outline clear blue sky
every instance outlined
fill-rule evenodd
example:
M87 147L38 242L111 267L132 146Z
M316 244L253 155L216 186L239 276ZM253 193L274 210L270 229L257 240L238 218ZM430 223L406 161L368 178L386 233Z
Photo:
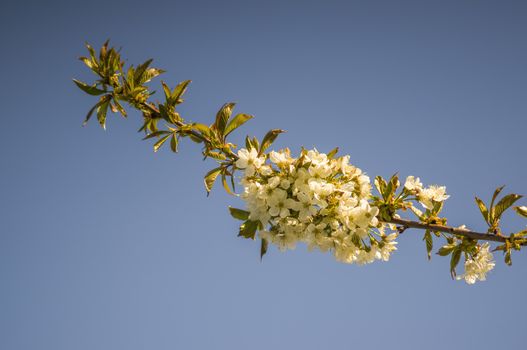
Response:
M513 255L513 268L505 267L500 255L488 281L471 286L450 280L447 260L436 256L428 263L421 232L409 231L399 239L399 249L390 262L360 267L339 264L329 255L308 252L303 247L283 255L273 248L261 264L256 242L236 238L238 223L230 218L226 206L241 203L218 190L206 199L201 177L212 165L202 162L197 145L185 143L177 157L168 152L153 153L149 144L140 140L138 114L132 114L128 120L111 116L106 133L94 123L83 129L80 124L94 100L78 91L70 79L92 77L76 58L84 53L84 40L98 46L108 37L133 64L151 57L169 72L162 78L172 84L185 79L194 80L181 111L194 121L209 122L223 102L238 101L237 110L257 116L242 132L260 136L271 127L287 129L275 146L314 147L327 152L336 145L369 175L418 175L427 184L445 184L451 196L444 210L451 224L486 229L473 201L474 194L488 198L494 188L505 183L509 191L526 194L527 3L523 1L258 1L152 1L6 2L0 5L2 136L0 140L0 349L69 349L259 349L390 348L397 349L492 348L525 349L527 251ZM525 228L526 221L509 214L505 229Z

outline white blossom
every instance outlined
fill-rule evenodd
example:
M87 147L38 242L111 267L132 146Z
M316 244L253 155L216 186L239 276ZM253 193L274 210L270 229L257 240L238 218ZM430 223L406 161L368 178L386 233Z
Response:
M386 237L377 219L379 209L371 204L371 185L369 177L359 169L349 163L349 155L330 160L327 155L316 150L304 150L300 158L292 158L289 150L270 151L267 164L265 156L259 156L255 149L249 150L242 149L238 153L237 167L245 170L241 181L244 191L241 197L246 203L249 214L249 220L260 221L264 228L259 231L259 236L282 250L294 249L299 242L305 243L310 250L332 251L337 260L346 263L366 264L377 260L387 261L391 253L396 250L395 233Z
M427 209L432 209L434 205L434 202L439 203L444 201L449 198L449 195L446 195L446 186L437 186L433 185L418 192L418 199L421 204Z
M261 167L265 161L265 157L259 157L256 149L252 148L250 151L246 149L240 149L238 152L238 159L236 162L236 166L240 169L245 169L246 176L250 176L254 175L255 171Z
M413 176L408 176L405 182L405 183L404 187L410 191L420 192L423 188L423 184L420 182L420 178L416 178Z
M489 249L490 248L489 243L485 243L479 247L477 254L473 257L466 259L464 266L465 268L465 273L456 277L458 280L465 279L466 283L470 284L474 284L477 280L484 281L486 280L486 274L495 267L495 263L493 260L493 256Z

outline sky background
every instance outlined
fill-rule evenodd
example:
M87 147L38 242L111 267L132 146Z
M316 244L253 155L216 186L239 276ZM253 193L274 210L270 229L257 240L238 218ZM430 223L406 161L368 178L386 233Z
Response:
M194 80L180 111L192 121L210 122L223 102L238 102L236 111L256 115L238 134L262 136L269 128L286 128L274 147L315 147L326 152L336 146L369 175L419 175L424 183L446 185L451 196L443 210L451 224L486 230L473 199L476 194L488 200L495 187L507 183L506 191L526 194L527 1L242 1L85 1L3 2L0 6L2 136L0 140L0 349L31 349L312 349L385 348L426 349L463 348L486 349L524 349L527 317L527 252L514 253L512 269L504 265L501 254L496 254L497 265L486 282L470 286L450 279L448 260L435 255L428 263L421 231L406 231L390 262L359 267L336 262L330 254L310 253L303 247L283 254L272 248L261 263L258 242L236 238L238 223L228 215L227 205L242 206L241 202L218 189L206 198L201 178L214 164L201 161L199 146L186 141L176 157L167 150L154 154L149 142L141 141L139 115L133 112L128 120L110 115L106 132L93 123L82 129L83 117L96 100L77 89L70 79L90 80L92 76L76 57L86 54L83 45L86 40L98 47L109 37L133 65L154 57L155 65L169 71L161 78L171 85L186 79ZM524 228L527 222L509 213L503 226L507 231Z

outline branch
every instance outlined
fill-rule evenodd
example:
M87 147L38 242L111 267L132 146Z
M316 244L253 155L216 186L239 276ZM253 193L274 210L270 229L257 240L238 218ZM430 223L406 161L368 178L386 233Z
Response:
M447 226L432 224L428 224L409 220L405 219L401 219L394 218L384 222L403 226L401 232L408 228L422 229L447 233L467 237L476 240L481 240L498 242L505 243L508 241L508 237L500 235L491 234L487 233L483 233ZM522 241L520 244L523 246L527 245L527 241Z

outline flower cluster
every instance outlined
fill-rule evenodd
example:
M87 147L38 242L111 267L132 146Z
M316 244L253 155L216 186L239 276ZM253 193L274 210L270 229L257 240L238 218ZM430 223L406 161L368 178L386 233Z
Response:
M477 280L484 281L486 280L486 274L494 268L495 264L492 253L488 250L490 249L489 243L485 243L480 246L476 255L472 257L467 258L464 265L465 269L465 273L456 277L458 280L465 279L466 283L470 284L474 284Z
M415 194L417 199L425 209L432 209L435 203L441 203L448 199L450 195L446 195L446 187L433 185L423 189L423 185L420 180L420 179L413 176L408 176L404 185L407 190Z
M327 155L316 150L303 150L298 158L293 158L288 149L277 152L272 151L267 155L258 153L256 149L239 149L236 167L245 171L241 183L245 189L241 196L246 202L250 221L257 222L260 228L259 234L261 238L279 247L282 251L295 248L298 242L305 242L310 250L332 251L339 262L364 264L379 260L387 261L392 251L396 250L396 233L386 234L384 225L379 224L377 217L378 208L370 204L371 188L370 179L358 168L349 163L349 156L334 158L332 154Z

